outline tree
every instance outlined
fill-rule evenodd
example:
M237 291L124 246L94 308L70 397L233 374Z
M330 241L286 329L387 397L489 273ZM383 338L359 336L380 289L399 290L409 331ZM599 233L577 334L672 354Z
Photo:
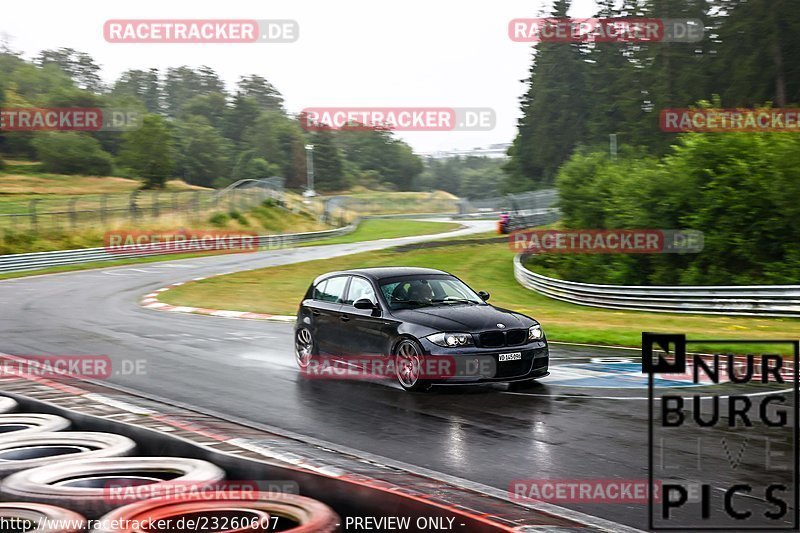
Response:
M260 114L258 102L252 98L237 94L234 98L231 106L227 107L224 120L223 131L224 136L232 141L238 146L247 136L249 131L255 124Z
M242 97L251 98L264 110L283 112L283 98L279 91L268 81L263 77L253 74L253 75L241 77L238 86L237 97Z
M118 98L128 97L136 99L143 104L149 113L158 113L162 111L162 94L158 71L157 69L152 68L146 71L144 70L129 70L123 73L114 85L111 94Z
M37 61L39 65L44 66L51 64L56 65L71 78L78 88L95 93L100 93L104 88L102 81L99 75L100 68L88 54L76 51L70 48L61 48L57 50L43 50L38 57Z
M194 96L183 105L180 115L184 118L191 116L204 116L215 129L222 131L228 114L228 109L225 97L222 93L210 93L210 94Z
M377 173L384 182L399 190L411 190L414 181L423 169L422 161L404 141L394 138L391 131L381 128L354 124L335 133L336 144L340 149L346 160L352 163L362 172L371 171Z
M587 95L586 84L586 68L581 47L578 43L541 42L536 47L528 81L528 90L521 100L522 116L518 123L518 133L509 151L510 159L504 170L510 175L505 188L510 191L531 189L551 184L560 165L567 160L583 137L586 118L585 99ZM552 17L567 17L570 5L570 0L557 0Z
M224 94L224 85L215 72L210 67L201 67L196 71L186 65L176 68L168 68L163 85L165 112L172 117L178 117L187 102L196 96L202 96L214 93Z
M189 183L202 186L213 187L219 182L227 182L228 168L228 162L230 146L229 142L221 136L217 130L213 128L205 117L192 116L185 120L177 123L177 140L176 144L178 156L177 165L177 174Z
M37 134L33 142L37 157L42 163L45 171L54 173L102 176L110 174L112 169L111 155L103 151L99 142L86 133L72 132L48 132Z
M172 146L171 136L162 117L152 114L144 117L142 127L136 130L125 133L120 162L145 180L145 188L162 188L174 168L174 164L171 156Z
M713 92L720 94L725 106L752 106L757 103L772 102L780 108L800 101L800 75L795 58L800 54L800 41L797 37L800 31L800 13L795 2L788 0L716 0L722 14L719 32L719 51L711 74L717 82Z
M285 179L287 187L300 188L306 183L306 160L305 149L306 139L297 121L289 119L284 115L273 111L260 113L251 127L249 127L243 141L243 146L253 150L257 156L278 166L280 173ZM253 101L248 98L244 101Z
M314 175L315 179L315 188L322 191L336 191L344 189L346 184L344 178L343 165L341 155L334 141L334 136L331 128L323 127L312 134Z

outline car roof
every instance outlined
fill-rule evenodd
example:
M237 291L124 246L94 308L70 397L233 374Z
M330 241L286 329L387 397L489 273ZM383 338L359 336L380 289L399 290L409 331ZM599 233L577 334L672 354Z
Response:
M447 272L440 270L428 268L414 267L371 267L364 268L330 272L317 277L314 282L315 283L327 278L338 275L360 275L375 280L405 276L424 275L452 275Z

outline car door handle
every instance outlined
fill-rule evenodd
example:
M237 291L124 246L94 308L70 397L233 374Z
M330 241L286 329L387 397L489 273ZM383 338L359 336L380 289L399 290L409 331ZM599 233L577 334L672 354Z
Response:
M317 310L312 310L312 315L315 316L320 316L321 314L321 312Z
M341 315L340 319L345 322L350 321L350 317L346 315Z

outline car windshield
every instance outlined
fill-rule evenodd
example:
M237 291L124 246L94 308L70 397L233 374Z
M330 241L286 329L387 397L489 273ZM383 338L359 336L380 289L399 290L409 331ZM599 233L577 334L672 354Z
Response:
M383 294L390 308L395 309L414 308L424 306L468 305L483 304L483 300L471 289L461 281L451 276L437 276L424 276L383 281L380 285Z

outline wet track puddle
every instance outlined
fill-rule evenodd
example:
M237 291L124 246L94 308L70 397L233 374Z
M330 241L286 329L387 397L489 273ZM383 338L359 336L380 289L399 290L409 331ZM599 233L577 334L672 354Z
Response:
M648 376L641 372L641 358L637 355L629 357L585 356L558 357L551 360L550 375L523 389L517 390L511 389L503 393L523 396L586 399L647 401ZM654 377L654 385L657 390L656 397L666 392L676 394L717 394L724 395L731 387L726 376L717 384L706 378L701 379L699 383L694 383L691 369L684 374L666 374ZM775 393L779 391L792 391L791 387L780 387L773 384L766 386L751 383L747 396L757 396Z

